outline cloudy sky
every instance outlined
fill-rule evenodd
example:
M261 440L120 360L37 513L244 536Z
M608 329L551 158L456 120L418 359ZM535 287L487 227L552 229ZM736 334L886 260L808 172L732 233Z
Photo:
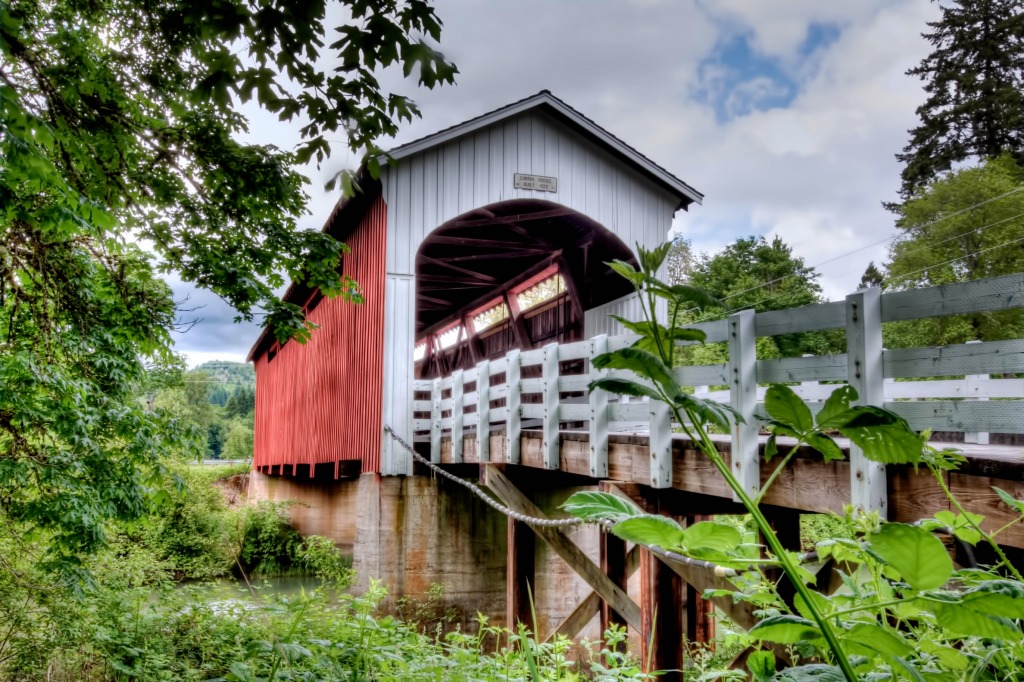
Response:
M445 25L441 48L460 68L457 86L428 91L386 75L385 86L416 98L424 115L385 147L420 137L546 88L705 194L704 204L678 214L673 229L689 238L697 251L714 252L741 235L780 235L808 265L819 266L826 295L836 299L854 290L869 260L882 261L895 226L880 202L896 198L900 169L893 156L904 144L923 95L920 82L903 74L929 51L920 34L938 10L929 0L860 0L853 2L810 0L522 0L513 3L478 0L436 0L435 6ZM176 341L192 366L209 359L241 360L259 332L255 325L232 324L233 312L211 294L172 281L178 298L188 297L198 323ZM311 201L304 227L319 229L338 196L322 191L324 181L353 159L340 149L323 168L308 167ZM253 140L283 145L298 138L294 128L252 111Z

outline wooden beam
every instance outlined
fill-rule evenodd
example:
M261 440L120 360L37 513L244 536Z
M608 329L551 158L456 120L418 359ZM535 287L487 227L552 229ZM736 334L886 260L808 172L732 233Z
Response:
M605 612L609 613L615 618L615 622L626 628L627 623L605 603L595 591L591 590L588 594L566 619L547 637L545 641L552 641L556 635L562 635L568 638L574 638L584 626L600 611L601 615L601 629L602 635L607 628ZM623 552L621 565L622 569L621 582L616 582L625 590L627 579L634 574L640 565L640 550L639 546L635 546L627 553ZM609 537L619 542L623 542L623 550L626 544L618 538L606 532L602 532L602 538ZM591 604L597 599L598 609L591 611ZM625 651L625 642L621 642L621 650Z
M530 592L534 584L536 535L528 525L508 517L507 525L506 617L507 626L515 632L518 624L523 623L533 630L537 625L533 623L530 599Z
M518 347L524 350L529 350L534 347L524 320L518 301L517 297L509 295L508 289L503 294L504 300L508 309L512 328Z
M555 528L539 526L533 530L543 540L593 589L621 615L634 629L640 630L640 609L622 588L612 582L587 555L561 531ZM525 515L541 518L550 518L512 484L495 464L483 466L484 484L502 500L507 506Z
M428 263L430 263L439 267L462 273L474 281L480 281L491 284L497 283L497 279L489 275L473 270L453 265L445 261L422 255L419 258Z
M578 322L582 327L584 320L584 311L581 296L575 280L574 274L567 259L563 253L558 259L559 271L561 275L575 315Z
M602 601L597 592L591 590L580 604L545 638L544 642L550 642L560 635L570 639L574 638L587 623L601 611Z
M683 611L684 582L671 568L661 561L651 552L645 549L640 553L641 589L641 619L642 667L645 672L665 671L660 680L682 681L684 624Z
M627 562L626 542L609 532L602 531L600 535L600 559L601 569L609 578L612 582L625 590L627 585L628 575L626 566ZM601 630L602 634L613 625L626 626L625 620L605 603L601 610ZM633 555L637 557L634 561L639 565L638 550L634 547Z
M575 215L576 211L566 208L562 208L544 211L540 211L529 213L494 217L475 220L461 220L455 222L454 227L458 228L469 227L475 227L504 224L513 223L519 223L552 218Z

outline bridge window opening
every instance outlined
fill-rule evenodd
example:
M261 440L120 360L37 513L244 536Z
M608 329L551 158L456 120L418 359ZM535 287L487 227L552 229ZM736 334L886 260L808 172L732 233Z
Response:
M475 314L471 318L473 332L478 334L491 327L509 318L509 311L503 300L498 299L490 303L481 311Z
M413 357L415 362L419 362L425 357L427 344L426 341L422 341L417 343L414 349Z
M446 350L458 344L462 338L463 334L463 325L457 324L441 332L436 335L436 348L439 350Z

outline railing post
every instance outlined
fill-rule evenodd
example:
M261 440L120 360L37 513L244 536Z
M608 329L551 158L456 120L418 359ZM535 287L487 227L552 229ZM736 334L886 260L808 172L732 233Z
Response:
M756 495L760 487L760 473L758 428L755 415L757 397L755 313L750 308L730 315L728 319L728 339L730 384L730 405L744 420L734 424L732 430L730 459L732 472L748 495Z
M559 405L558 376L559 371L558 352L558 343L547 344L543 349L542 372L543 394L543 410L542 431L543 435L542 454L544 467L548 469L558 469L560 462Z
M608 393L602 389L595 389L589 393L589 406L590 410L589 429L589 449L590 459L589 463L590 475L597 478L608 478ZM590 339L590 345L587 369L590 379L595 380L603 377L607 374L607 370L597 370L591 363L594 357L607 352L607 335L599 335Z
M521 361L519 349L513 349L506 354L507 363L506 378L508 388L506 402L508 413L506 425L506 443L507 463L518 464L520 460L521 430Z
M968 399L984 401L990 400L986 397L977 397L982 387L982 383L990 378L989 374L965 375L965 394ZM964 443L989 445L989 432L964 432ZM966 342L968 344L974 344L981 343L980 339Z
M666 403L656 400L651 400L647 403L650 409L649 433L650 485L654 488L669 488L672 484L672 428L671 411Z
M452 463L463 463L464 413L464 371L460 369L452 372Z
M489 361L485 359L477 363L477 403L476 410L478 415L476 434L478 461L482 463L490 461L490 390Z
M859 394L858 405L884 405L883 358L880 288L869 288L846 296L848 382ZM877 511L883 519L887 517L887 487L885 466L867 459L860 448L850 443L851 501L855 508L865 511Z
M437 463L441 461L441 379L436 377L431 383L431 412L430 435L430 457L432 462Z

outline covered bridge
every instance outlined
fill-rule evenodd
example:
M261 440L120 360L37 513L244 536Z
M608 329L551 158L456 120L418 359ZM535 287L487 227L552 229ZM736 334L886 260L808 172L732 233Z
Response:
M548 343L582 340L601 333L618 333L608 314L637 318L636 297L625 280L612 274L604 263L613 259L633 261L635 244L652 247L666 241L675 212L703 199L699 192L545 90L535 95L389 151L394 163L384 166L377 181L363 175L361 193L340 202L322 228L352 247L341 267L361 285L366 303L356 305L324 298L301 285L290 287L285 298L306 307L309 319L320 327L309 342L279 345L264 331L248 354L258 375L254 466L263 473L337 477L372 472L390 475L412 474L411 458L381 435L385 423L412 442L414 379L443 375L517 348L528 349Z

